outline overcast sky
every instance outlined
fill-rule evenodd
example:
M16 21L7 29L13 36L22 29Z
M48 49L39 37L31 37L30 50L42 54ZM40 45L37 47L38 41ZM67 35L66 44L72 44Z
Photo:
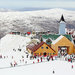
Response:
M16 9L28 7L33 7L46 8L56 8L54 7L58 8L62 7L63 8L75 8L75 0L0 0L0 8L3 8Z

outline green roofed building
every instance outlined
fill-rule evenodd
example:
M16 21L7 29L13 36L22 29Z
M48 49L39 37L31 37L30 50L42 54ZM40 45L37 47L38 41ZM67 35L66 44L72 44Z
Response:
M44 34L46 35L42 35L42 37L44 41L45 43L47 39L50 39L52 41L56 40L60 35L58 34ZM64 36L70 40L71 42L72 40L71 35L65 35L67 34L63 35Z

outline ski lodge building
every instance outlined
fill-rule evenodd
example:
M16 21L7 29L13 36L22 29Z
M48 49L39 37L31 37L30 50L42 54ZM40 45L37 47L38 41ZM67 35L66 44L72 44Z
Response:
M42 41L43 42L38 43L40 44L34 45L36 44L30 45L32 44L28 45L26 46L28 47L26 47L29 53L31 53L31 54L40 56L43 55L45 56L50 55L56 55L56 51L55 50L51 48L51 46Z
M66 25L66 20L65 22L64 18L62 14L60 21L59 28L59 33L57 34L44 34L41 36L43 40L43 41L36 45L35 44L31 45L27 45L27 47L26 47L28 51L29 52L34 55L45 55L43 56L48 55L61 55L62 56L66 54L75 54L75 48L72 37L71 35L67 35L65 31Z
M75 53L74 49L75 51L74 46L74 44L68 39L64 36L60 35L62 36L59 36L56 40L52 42L51 47L55 50L57 55L58 55L58 53L62 54L60 55L71 54Z

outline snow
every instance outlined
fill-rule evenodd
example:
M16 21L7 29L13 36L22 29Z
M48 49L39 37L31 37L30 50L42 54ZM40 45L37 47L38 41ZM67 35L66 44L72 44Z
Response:
M32 59L30 61L30 56L31 56L28 52L29 57L27 59L26 55L27 57L26 51L27 53L26 48L26 46L28 43L29 42L32 40L30 39L31 35L29 36L27 36L26 37L19 35L15 35L7 34L7 35L3 37L0 41L0 55L2 55L2 58L0 58L0 74L5 75L6 73L6 75L75 75L75 63L72 63L64 60L64 58L58 59L59 60L55 59L54 60L54 61L51 60L48 62L45 56L43 59L43 62L41 62L40 57L35 58L37 59ZM10 63L14 64L14 62L17 62L17 65L14 67L15 66L11 67ZM21 48L22 50L21 52L17 50L19 49L17 48ZM74 68L73 69L71 68L73 64ZM17 51L13 51L13 47L14 49ZM38 58L39 60L39 64L37 60ZM53 73L53 69L55 72L54 74ZM63 38L63 36L59 36L62 38ZM12 57L13 55L13 59Z
M62 9L60 9L56 8L58 9L43 10L36 11L32 11L18 12L20 11L14 12L16 11L12 12L0 12L0 25L1 31L0 29L1 37L6 34L12 31L17 31L24 32L33 30L38 31L42 31L51 30L52 32L51 28L52 29L56 32L55 28L56 30L58 26L58 21L60 20L62 13L64 15L65 21L69 23L69 24L74 26L75 15L75 11L70 11Z
M10 68L0 69L0 74L5 75L6 74L7 75L75 75L75 63L73 64L74 63L70 63L63 61L56 61L58 60L55 61L45 62L33 64L21 66ZM74 67L72 70L71 66L74 65ZM55 73L53 74L53 71L54 69Z
M19 35L14 35L8 34L2 38L0 44L0 52L4 52L5 54L6 51L10 51L8 52L13 51L13 49L23 48L26 49L27 42L30 42L32 40L28 37L24 37Z
M51 43L54 44L55 44L65 36L60 35L62 36L59 36L56 40Z
M23 65L27 62L29 64L33 62L34 61L29 59L31 58L28 58L27 57L28 54L28 57L32 56L31 55L31 53L30 55L26 49L26 47L29 43L30 41L31 43L31 35L25 36L18 35L12 34L7 34L7 35L3 37L0 41L0 56L2 56L2 59L0 59L0 69L2 66L2 68L6 67L10 67L10 63L14 64L15 61L18 65ZM20 49L21 49L21 51L17 50Z
M27 61L26 58L27 53L26 55L27 50L26 52L26 46L31 40L29 36L28 37L20 36L22 35L17 35L7 34L7 35L3 37L0 41L0 56L1 54L3 59L0 59L0 67L8 67L12 61L14 64L14 61L18 62L19 65L21 59L21 61L24 60L24 62ZM1 65L1 63L5 64L6 65ZM21 49L21 51L20 51L17 49ZM22 58L23 55L24 58ZM12 58L13 56L13 60ZM29 53L29 55L30 55L30 54ZM21 62L21 64L22 64L22 63ZM24 64L24 63L23 62L23 64Z

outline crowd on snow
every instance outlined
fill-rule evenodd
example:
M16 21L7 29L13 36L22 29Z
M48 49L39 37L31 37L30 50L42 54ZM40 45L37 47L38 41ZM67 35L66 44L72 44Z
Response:
M70 55L62 56L37 56L29 55L27 52L26 57L26 58L30 60L31 62L32 60L32 63L28 63L28 62L26 59L25 60L23 55L22 57L19 61L20 63L29 64L39 63L44 62L58 60L63 59L61 60L66 61L73 63L71 62L75 62L75 55L74 54ZM17 61L13 59L15 58L14 57L13 55L11 58L12 59L15 61L11 62L10 61L10 66L13 67L17 66L18 65L19 65ZM0 59L1 58L5 59L9 57L8 56L4 56L0 55ZM72 67L73 69L73 64ZM36 60L36 61L35 62L35 60Z

